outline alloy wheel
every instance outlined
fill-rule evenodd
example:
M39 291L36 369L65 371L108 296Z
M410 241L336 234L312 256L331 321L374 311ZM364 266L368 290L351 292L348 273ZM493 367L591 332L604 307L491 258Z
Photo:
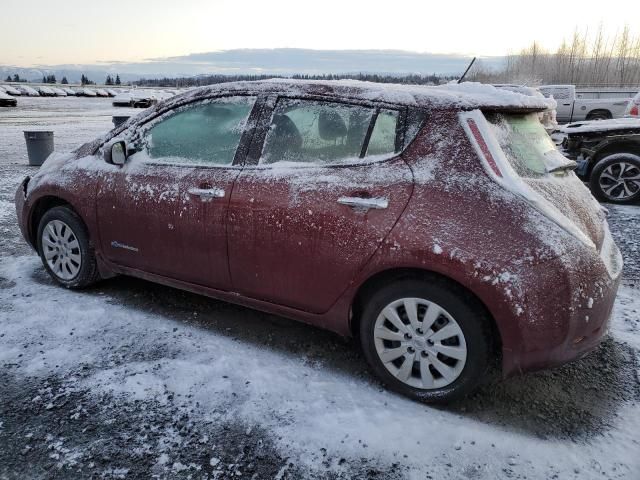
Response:
M598 179L599 185L604 195L611 200L625 200L637 194L640 190L640 168L630 163L624 162L610 164L603 170Z
M382 309L376 320L374 327L374 339L377 355L384 366L395 378L412 387L420 389L435 389L448 386L458 378L465 366L467 355L467 346L462 329L453 317L438 304L421 298L403 298L392 302Z
M64 280L70 280L76 277L80 270L82 263L82 257L79 243L75 234L69 226L64 222L60 220L53 220L48 222L42 231L42 236L41 241L44 256L48 266L55 275Z

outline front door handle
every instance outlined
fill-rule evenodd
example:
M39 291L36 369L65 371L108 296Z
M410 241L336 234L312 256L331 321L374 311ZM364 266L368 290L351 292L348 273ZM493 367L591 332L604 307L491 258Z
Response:
M373 198L351 197L341 197L336 201L340 204L348 206L357 209L386 209L389 203L387 198Z
M218 188L190 188L187 192L191 195L198 196L203 199L224 198L225 194L225 190Z

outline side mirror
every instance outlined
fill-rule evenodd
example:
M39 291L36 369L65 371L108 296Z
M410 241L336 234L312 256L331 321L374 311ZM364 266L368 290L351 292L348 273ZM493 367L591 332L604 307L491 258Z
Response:
M111 143L104 146L104 160L108 163L120 166L124 165L127 159L127 150L125 141L115 141Z

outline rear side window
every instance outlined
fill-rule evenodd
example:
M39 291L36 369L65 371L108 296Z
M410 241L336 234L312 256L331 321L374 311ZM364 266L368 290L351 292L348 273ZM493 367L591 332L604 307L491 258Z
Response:
M192 163L218 165L231 165L248 117L255 101L255 97L230 97L213 100L187 107L160 121L147 130L142 140L148 156L153 160L170 163Z
M376 108L328 102L280 98L276 105L265 141L260 161L262 165L278 162L289 162L321 164L327 164L354 161L362 157L363 149L367 156L396 152L396 135L398 120L398 112L391 110L382 110L376 115ZM364 149L371 126L371 136L366 151Z

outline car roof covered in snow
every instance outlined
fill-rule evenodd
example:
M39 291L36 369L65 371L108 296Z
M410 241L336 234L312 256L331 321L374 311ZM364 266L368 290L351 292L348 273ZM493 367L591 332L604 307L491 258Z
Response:
M269 93L293 95L321 95L353 100L376 101L400 105L446 108L496 110L540 111L549 108L544 99L503 89L498 89L491 85L470 82L432 86L393 84L387 84L349 80L319 81L309 80L273 79L271 80L240 82L232 82L200 87L174 97L163 104L184 103L185 99L196 99L226 93Z

